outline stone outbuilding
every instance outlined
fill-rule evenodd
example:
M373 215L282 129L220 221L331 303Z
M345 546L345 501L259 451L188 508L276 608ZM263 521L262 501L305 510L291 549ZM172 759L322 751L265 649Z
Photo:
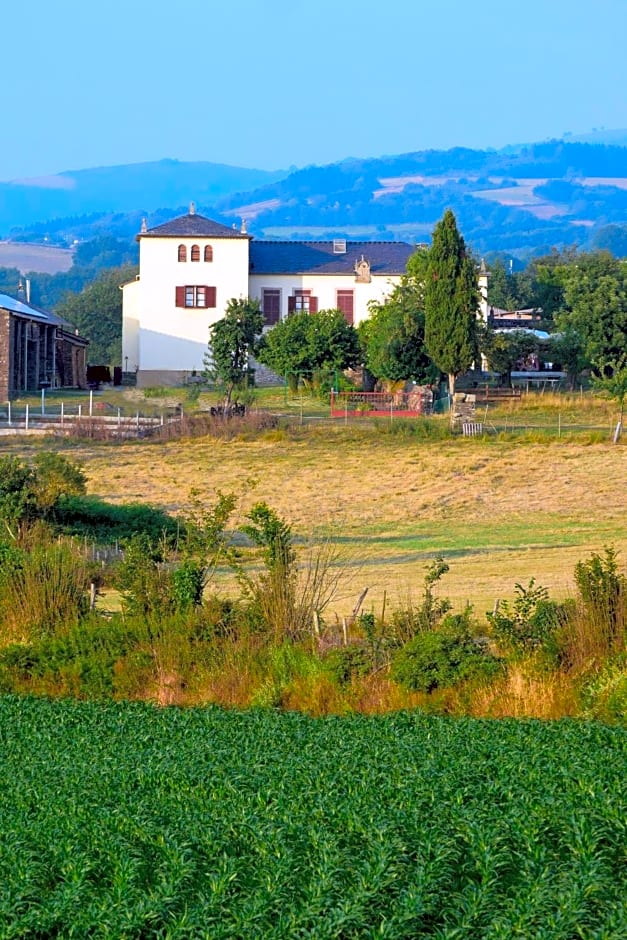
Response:
M0 294L0 400L5 401L25 393L38 391L43 388L62 388L67 387L86 388L86 355L88 341L76 333L68 323L52 313L34 306L24 298L17 299L5 294Z

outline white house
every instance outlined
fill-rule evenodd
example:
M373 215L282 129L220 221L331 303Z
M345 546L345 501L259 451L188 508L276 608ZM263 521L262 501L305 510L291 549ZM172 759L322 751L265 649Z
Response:
M123 359L125 371L136 371L138 385L179 384L193 371L201 371L209 337L209 326L223 317L229 299L247 297L259 299L268 327L298 310L341 309L348 322L357 324L367 317L369 301L382 301L405 273L406 263L415 248L411 244L396 242L353 242L342 239L316 242L256 240L245 231L228 227L197 214L192 203L188 214L151 229L143 227L138 237L140 248L140 273L135 281L123 285Z

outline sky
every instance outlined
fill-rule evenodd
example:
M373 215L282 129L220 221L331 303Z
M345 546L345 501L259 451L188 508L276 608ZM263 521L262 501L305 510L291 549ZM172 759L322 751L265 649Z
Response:
M170 159L206 161L266 169L329 163L343 159L460 146L483 148L549 139L599 128L627 128L627 55L627 0L430 0L159 0L55 0L24 0L3 9L0 180L22 179L85 168Z

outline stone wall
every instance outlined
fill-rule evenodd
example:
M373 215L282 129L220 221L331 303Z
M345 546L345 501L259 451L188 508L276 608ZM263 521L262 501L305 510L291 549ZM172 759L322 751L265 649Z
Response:
M474 422L476 413L476 395L462 392L455 392L452 405L451 420L453 427L457 428L461 428L462 424L469 422Z

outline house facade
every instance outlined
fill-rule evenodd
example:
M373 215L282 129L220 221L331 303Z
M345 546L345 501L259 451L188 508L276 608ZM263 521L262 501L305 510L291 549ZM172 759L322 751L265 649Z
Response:
M5 401L26 392L36 391L42 388L86 387L86 355L88 341L74 332L69 324L54 314L33 306L24 298L16 298L0 293L0 400Z
M250 297L259 300L267 328L297 311L341 310L348 322L356 324L367 318L370 301L383 301L404 274L407 260L416 248L404 242L353 242L340 239L324 242L262 241L252 238L244 228L232 229L197 214L192 203L188 214L149 230L144 225L138 237L140 248L140 273L134 281L123 285L123 359L125 372L136 372L138 386L181 384L190 374L201 371L209 337L209 327L223 317L230 298Z

